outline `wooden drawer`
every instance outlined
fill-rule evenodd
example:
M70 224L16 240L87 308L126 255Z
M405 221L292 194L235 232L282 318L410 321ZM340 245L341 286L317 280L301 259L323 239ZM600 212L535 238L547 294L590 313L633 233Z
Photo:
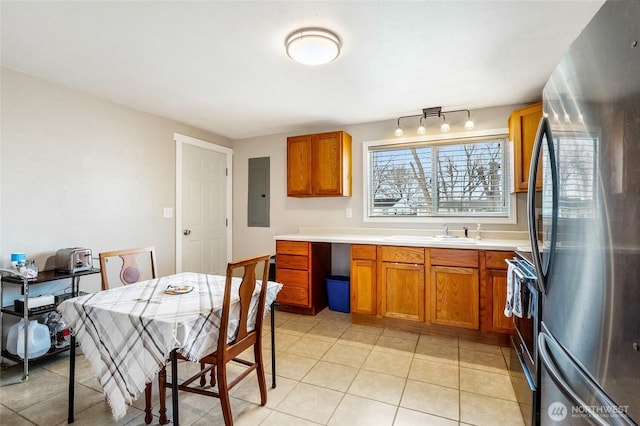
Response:
M288 286L285 285L280 291L277 296L277 301L282 304L289 304L307 306L309 305L309 293L307 289L298 287Z
M485 251L486 261L486 269L502 269L507 270L508 266L505 261L506 259L510 259L514 256L514 252L504 251Z
M470 267L479 267L478 250L469 250L463 249L459 250L455 249L431 249L430 251L431 265L453 266Z
M309 255L309 242L293 241L287 241L278 240L276 243L276 254L287 254L307 256Z
M307 271L287 269L280 268L278 264L276 276L276 281L282 283L285 287L290 286L303 288L308 289L309 287L309 275Z
M308 263L309 257L307 256L281 254L276 255L276 264L278 268L290 269L303 270L307 271L309 267Z
M351 247L351 258L361 260L376 260L376 251L377 249L375 245L368 245L353 244Z
M424 264L425 254L425 249L423 248L396 246L379 246L379 257L382 262L392 262L416 264Z

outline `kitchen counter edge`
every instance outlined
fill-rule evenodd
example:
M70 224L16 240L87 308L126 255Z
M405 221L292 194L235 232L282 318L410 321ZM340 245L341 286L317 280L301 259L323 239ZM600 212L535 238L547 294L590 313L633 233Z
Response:
M430 241L424 241L425 237L416 237L415 241L405 237L395 241L392 236L378 235L354 235L332 234L287 234L274 236L274 240L289 241L316 242L350 244L363 244L416 247L487 250L518 251L530 251L530 243L526 240L509 240L487 239L474 240L475 244L463 243L458 243L448 240L446 242Z

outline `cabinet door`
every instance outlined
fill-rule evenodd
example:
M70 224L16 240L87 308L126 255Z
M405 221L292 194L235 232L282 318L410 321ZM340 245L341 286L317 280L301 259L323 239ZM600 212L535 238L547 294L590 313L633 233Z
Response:
M509 120L509 137L513 144L514 153L513 176L513 188L514 192L526 192L528 188L529 171L533 147L537 130L542 114L542 103L537 103L514 111ZM542 186L542 174L541 170L542 162L540 162L537 173L536 189L541 192Z
M331 132L327 133L312 135L312 191L314 195L323 196L351 196L351 141L349 135L342 132ZM348 168L346 165L348 159Z
M355 313L372 315L376 315L376 299L377 295L376 288L376 260L364 260L352 259L351 264L351 312Z
M311 172L312 162L312 148L311 135L305 135L301 136L291 137L287 139L287 194L290 196L312 196L312 176Z
M506 301L507 275L507 270L488 270L487 274L489 281L489 291L491 295L492 318L490 331L508 333L514 331L513 320L504 315L504 309Z
M384 317L389 317L424 322L425 318L425 279L424 264L408 264L385 262L381 262L380 267L378 285L378 314Z
M478 270L474 268L439 266L431 266L431 322L437 324L475 329L479 329L479 279Z
M482 331L505 333L512 333L514 330L512 319L503 315L506 298L507 265L505 260L513 257L515 253L504 251L483 251L481 258L481 278L480 297L481 303L480 316L480 326Z

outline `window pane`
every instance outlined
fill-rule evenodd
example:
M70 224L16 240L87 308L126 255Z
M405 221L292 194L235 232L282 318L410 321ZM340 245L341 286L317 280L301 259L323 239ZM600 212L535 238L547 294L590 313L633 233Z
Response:
M373 215L412 215L423 214L431 211L430 192L429 188L431 184L431 149L424 147L410 147L397 149L386 149L370 151L370 189L369 193L370 211Z
M503 158L501 141L492 141L485 143L479 143L444 146L437 148L438 204L438 213L443 214L461 214L495 212L506 212L505 208L506 204L503 188L503 177L502 168Z

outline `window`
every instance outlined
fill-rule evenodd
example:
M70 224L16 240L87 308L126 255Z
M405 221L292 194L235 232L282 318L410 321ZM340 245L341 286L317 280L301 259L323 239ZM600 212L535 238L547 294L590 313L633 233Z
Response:
M508 143L506 135L393 144L366 143L368 181L367 214L369 218L412 217L510 217L506 147Z

